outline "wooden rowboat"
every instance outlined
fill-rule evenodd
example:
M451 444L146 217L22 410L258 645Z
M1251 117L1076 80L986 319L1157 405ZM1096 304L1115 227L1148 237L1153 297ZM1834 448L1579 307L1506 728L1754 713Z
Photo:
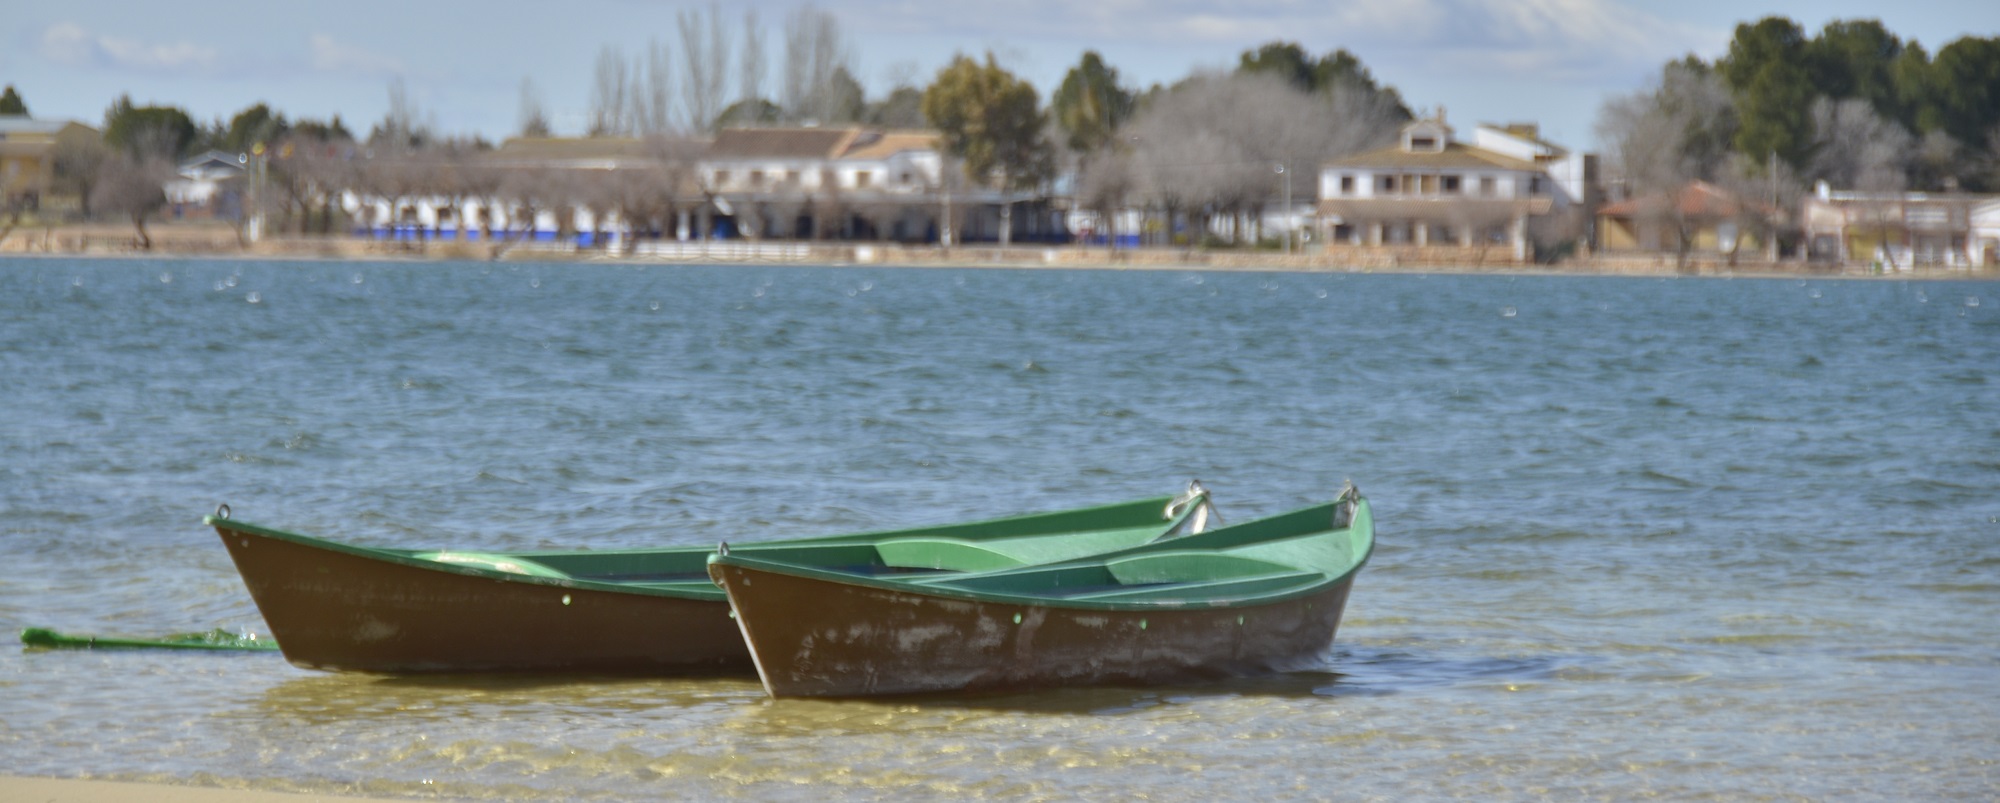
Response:
M705 571L709 546L633 550L488 552L376 548L321 539L233 520L226 505L205 520L221 538L286 659L311 669L392 673L517 671L669 674L748 673L753 666L722 592ZM1185 528L1198 531L1211 512L1207 492L1194 482L1187 493L1098 507L959 524L742 545L738 553L872 575L932 575L1067 559L1139 545Z
M1370 504L1349 486L1337 501L1270 518L1057 564L935 577L884 577L785 562L776 556L726 548L710 559L709 573L728 595L767 692L774 697L879 695L1104 684L1153 684L1285 670L1311 661L1331 648L1354 578L1373 550Z

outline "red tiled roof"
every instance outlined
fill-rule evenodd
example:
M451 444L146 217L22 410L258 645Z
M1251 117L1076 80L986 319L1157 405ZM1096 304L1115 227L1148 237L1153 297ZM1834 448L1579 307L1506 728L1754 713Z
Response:
M1703 217L1723 218L1738 215L1742 205L1735 196L1727 191L1702 181L1694 181L1684 186L1672 199L1672 205L1680 216L1692 218ZM1610 217L1630 217L1646 212L1657 211L1667 207L1667 195L1653 194L1624 200L1601 208L1598 215Z

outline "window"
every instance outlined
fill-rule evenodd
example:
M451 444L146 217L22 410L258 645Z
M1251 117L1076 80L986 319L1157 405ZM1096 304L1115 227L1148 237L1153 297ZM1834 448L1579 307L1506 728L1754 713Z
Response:
M1532 195L1541 195L1547 193L1547 188L1546 183L1542 177L1538 176L1531 176L1529 179L1529 193Z
M1355 188L1355 179L1353 175L1349 174L1340 175L1339 186L1341 195L1350 195L1354 194Z
M753 187L761 186L764 179L764 174L762 170L751 170L748 174L748 182Z
M829 169L822 169L819 182L821 187L830 189L838 187L838 180L836 171Z
M731 173L727 170L716 170L714 174L714 184L719 187L728 185L731 179Z
M1456 175L1445 175L1441 177L1441 189L1443 193L1455 195L1461 193L1461 177Z
M801 171L797 170L787 170L785 180L788 185L796 186L801 182Z
M1437 141L1434 137L1420 136L1413 136L1410 141L1412 151L1430 151L1437 150Z
M1497 180L1491 176L1482 176L1480 179L1480 188L1479 192L1482 197L1494 197L1497 193Z
M1378 191L1387 194L1392 194L1396 192L1396 177L1392 175L1385 175L1380 177Z
M873 177L872 171L857 171L855 175L855 188L862 189L868 188L871 184Z

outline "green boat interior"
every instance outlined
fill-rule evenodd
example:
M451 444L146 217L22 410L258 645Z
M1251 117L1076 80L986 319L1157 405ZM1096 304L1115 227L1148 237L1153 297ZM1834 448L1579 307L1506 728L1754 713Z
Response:
M1068 560L1145 545L1182 529L1192 516L1194 505L1180 505L1169 517L1159 514L1174 498L1163 497L1091 509L935 527L781 542L751 543L729 547L739 554L865 576L917 576L985 572ZM718 593L706 571L708 547L637 550L492 552L459 550L379 550L412 559L529 577L614 584L630 588L702 594Z
M980 595L1119 602L1177 601L1192 598L1213 599L1261 596L1306 588L1346 573L1367 557L1368 539L1327 538L1338 505L1330 503L1259 521L1188 536L1071 563L1028 567L963 576L943 576L911 580L926 587L957 590ZM1362 502L1355 515L1359 518L1369 517L1367 505Z

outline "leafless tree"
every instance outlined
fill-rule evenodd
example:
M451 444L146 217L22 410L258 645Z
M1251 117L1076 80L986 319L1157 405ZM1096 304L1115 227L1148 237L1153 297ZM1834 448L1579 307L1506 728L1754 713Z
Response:
M633 115L638 133L648 136L659 136L670 132L673 127L673 110L670 53L662 44L655 40L650 42L645 55L643 87L635 88L632 99L635 107Z
M706 14L699 10L682 11L677 14L677 24L681 39L685 73L683 79L684 107L690 128L697 131L709 131L725 105L727 74L730 58L731 42L721 17L719 5L712 3Z
M100 180L113 153L97 133L84 130L71 130L59 135L52 153L54 187L78 197L82 217L89 218L93 210L91 199L95 186Z
M1628 196L1640 200L1641 222L1674 232L1678 265L1685 266L1698 222L1690 217L1688 206L1679 202L1681 193L1692 181L1715 181L1727 166L1727 127L1734 118L1734 103L1719 75L1677 62L1666 67L1657 86L1629 95L1613 97L1600 109L1596 130L1612 172L1621 180Z
M1811 117L1815 138L1811 163L1812 177L1843 189L1861 189L1884 186L1895 181L1888 174L1905 174L1913 151L1913 137L1898 124L1880 117L1868 100L1856 98L1836 101L1822 96L1813 103Z
M597 59L591 96L587 135L591 137L611 137L628 135L632 129L630 116L631 72L621 50L607 43L600 51Z
M1909 186L1920 190L1957 191L1967 180L1978 181L1979 155L1942 129L1934 129L1919 137L1909 162Z
M1387 105L1366 102L1355 93L1308 94L1279 77L1259 72L1194 76L1155 98L1127 125L1122 146L1131 148L1135 191L1149 206L1166 211L1170 221L1183 210L1194 214L1205 232L1216 215L1235 217L1238 238L1253 230L1264 206L1279 193L1282 178L1276 167L1307 173L1323 161L1363 147L1379 144L1392 134L1400 117ZM1309 199L1314 182L1294 182L1294 190Z
M421 110L409 97L404 79L400 75L391 79L389 86L389 107L382 122L378 123L370 133L369 146L378 150L385 148L397 150L405 150L420 147L430 139L433 126L425 119Z
M755 8L746 9L744 16L743 47L738 91L739 101L754 101L762 99L763 83L767 68L764 50L764 30L760 25Z
M840 96L836 74L851 73L852 55L843 35L837 17L808 3L793 10L787 17L784 28L785 47L783 84L780 103L791 119L827 121L839 119L844 98Z
M1117 243L1116 219L1137 188L1131 149L1114 142L1103 151L1090 155L1081 165L1078 176L1077 202L1080 207L1095 212L1099 219L1108 247L1116 249Z
M1723 212L1731 219L1739 231L1755 234L1764 247L1766 258L1774 262L1778 256L1778 240L1787 224L1785 210L1797 208L1804 185L1788 162L1778 159L1768 159L1762 166L1735 155L1716 182L1718 186L1728 193L1733 201ZM1729 249L1727 254L1729 265L1735 266L1742 251L1739 238L1737 247Z
M530 78L523 77L520 89L520 107L519 132L521 136L535 138L547 137L551 135L551 126L539 94Z
M145 225L146 218L159 211L165 205L164 184L174 176L173 164L161 155L140 152L117 155L106 161L101 177L91 189L91 206L101 212L126 216L134 225L140 249L150 249L152 244Z
M699 205L699 191L695 186L695 169L705 150L705 143L695 138L668 134L661 134L647 138L646 155L658 167L647 176L657 182L663 206L660 211L667 225L676 224L678 213L684 205Z
M545 200L551 187L559 181L558 174L564 171L541 167L511 168L501 177L496 192L496 200L507 205L507 230L512 232L505 243L497 244L492 254L496 258L520 243L535 237L539 213L549 208L549 202Z
M1510 203L1486 199L1460 197L1442 203L1438 214L1433 222L1442 223L1462 243L1469 243L1475 250L1474 265L1481 265L1491 246L1495 244L1494 228L1512 222L1517 213Z

